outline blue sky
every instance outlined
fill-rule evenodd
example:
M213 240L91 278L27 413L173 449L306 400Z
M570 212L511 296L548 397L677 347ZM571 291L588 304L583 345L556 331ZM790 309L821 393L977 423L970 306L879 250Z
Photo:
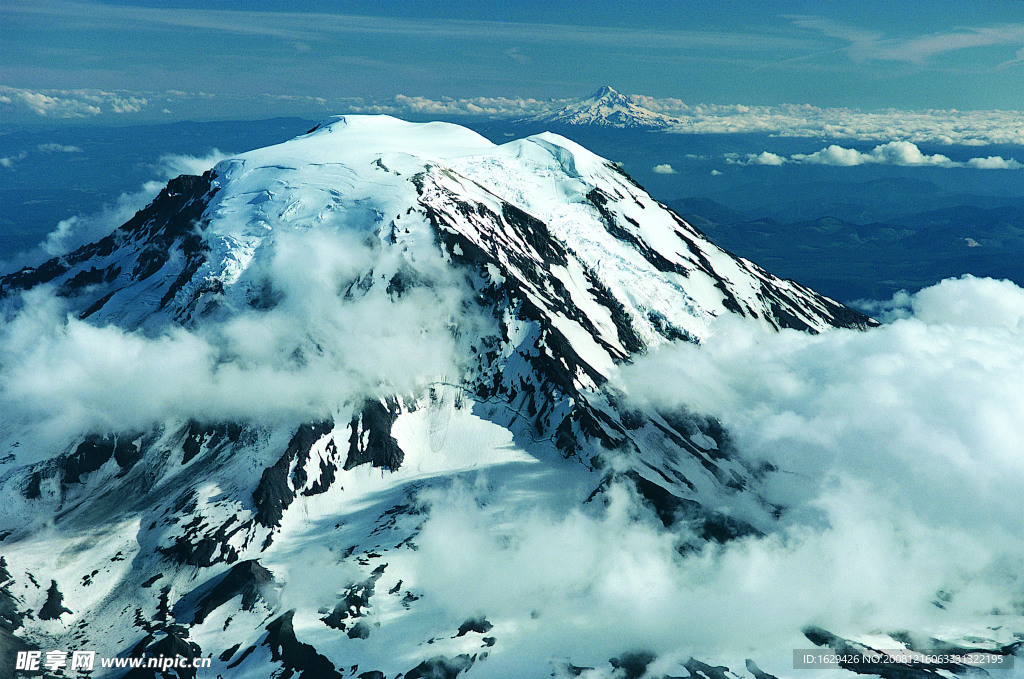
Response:
M501 2L260 2L258 11L251 2L65 2L61 0L5 0L0 6L0 112L7 121L130 118L137 120L298 115L317 117L355 106L395 106L395 96L442 98L502 97L543 99L580 97L606 83L624 92L701 103L763 105L790 103L863 109L1024 109L1020 94L1024 80L1024 2L1016 0L945 2L629 2L602 0L585 3L519 1Z

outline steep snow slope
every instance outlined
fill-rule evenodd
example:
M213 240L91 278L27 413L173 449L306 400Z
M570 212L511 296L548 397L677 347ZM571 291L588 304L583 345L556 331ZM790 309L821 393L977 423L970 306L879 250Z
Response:
M8 579L2 592L19 616L18 634L43 648L92 648L105 655L175 652L212 656L221 675L265 677L282 670L310 676L504 676L518 661L550 674L549 657L518 658L511 650L519 632L513 620L480 620L430 596L429 576L413 559L429 508L457 480L483 487L496 529L540 507L565 515L633 493L657 523L684 528L691 547L767 530L784 509L763 501L759 489L766 470L743 460L717 422L683 412L630 411L607 382L616 365L667 341L703 341L712 318L731 314L767 330L870 326L872 320L717 248L613 165L560 136L544 134L498 146L459 126L353 116L331 120L295 140L228 159L202 177L178 177L150 205L110 236L63 257L0 279L8 315L4 364L23 391L3 395L10 415L0 427L0 537ZM49 589L60 591L66 612L42 616Z

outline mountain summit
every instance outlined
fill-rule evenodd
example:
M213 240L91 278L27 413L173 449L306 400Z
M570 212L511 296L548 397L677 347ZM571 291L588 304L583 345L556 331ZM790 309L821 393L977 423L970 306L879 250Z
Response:
M174 654L209 659L221 676L388 677L580 676L573 645L529 646L525 632L584 624L550 599L558 569L531 581L530 563L504 564L509 528L550 513L572 523L589 511L606 512L606 529L653 537L633 549L639 561L673 529L683 551L766 532L785 510L761 496L772 470L744 459L718 421L685 411L630 406L612 382L618 367L663 344L712 341L712 323L727 317L770 333L787 327L815 333L834 327L866 328L871 319L718 248L612 164L563 137L546 133L498 146L460 126L349 115L330 120L292 141L226 159L203 176L179 176L131 220L97 243L0 279L0 295L10 315L0 356L22 390L8 399L0 436L0 622L40 649L91 649L106 657ZM559 524L529 552L539 559L569 548L581 530ZM601 659L642 670L653 658L622 648L617 638L600 645Z
M670 117L649 110L636 103L631 97L621 94L608 86L602 86L589 97L580 102L568 105L559 110L530 117L525 122L580 126L591 126L640 129L663 129L671 126L677 122Z

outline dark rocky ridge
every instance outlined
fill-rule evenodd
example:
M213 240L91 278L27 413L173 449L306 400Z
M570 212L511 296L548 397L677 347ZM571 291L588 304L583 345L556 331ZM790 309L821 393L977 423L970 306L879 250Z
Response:
M170 181L149 206L140 211L130 220L109 235L94 243L83 246L63 256L54 258L35 268L27 268L0 278L0 300L17 291L60 280L62 294L68 296L81 293L88 286L120 282L122 286L146 279L168 262L174 249L185 253L184 271L194 271L203 258L204 242L196 228L210 199L212 173L208 172L201 176L182 175ZM82 266L92 262L102 262L115 252L132 249L130 274L123 275L122 266L112 263L99 269L96 265ZM73 271L74 275L64 276Z

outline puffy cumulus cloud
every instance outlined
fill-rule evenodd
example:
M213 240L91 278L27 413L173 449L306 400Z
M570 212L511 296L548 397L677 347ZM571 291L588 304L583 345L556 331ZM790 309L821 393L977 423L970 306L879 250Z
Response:
M794 161L815 164L842 166L851 166L860 165L866 162L877 162L878 158L874 158L869 154L862 153L854 149L848 149L833 144L826 148L814 153L805 155L799 154L794 156Z
M660 164L656 165L652 168L652 172L656 174L676 174L676 170L669 164Z
M759 154L747 154L743 156L734 153L726 154L725 158L727 162L746 165L780 165L788 163L813 164L846 167L873 164L908 166L955 167L981 169L1021 169L1024 165L1013 159L1007 159L997 156L990 156L986 158L973 158L963 162L954 161L947 156L940 154L929 155L922 152L916 144L906 141L893 141L873 147L872 151L864 152L834 144L810 154L795 154L785 157L766 151Z
M890 310L885 316L886 320L916 318L928 324L970 328L1007 328L1014 332L1024 330L1024 307L1015 287L1006 281L968 277L961 279L948 279L912 295L905 292L899 293L884 305Z
M767 499L788 507L787 530L808 530L806 539L827 545L830 540L860 545L877 533L880 544L893 541L864 565L884 590L886 582L901 582L908 590L890 602L853 588L845 595L862 603L863 619L831 620L849 628L926 625L941 626L941 620L980 623L993 609L1002 611L1019 627L1024 625L1019 570L1024 561L1024 515L1016 489L1024 480L1024 459L1020 454L1019 424L1024 418L1024 291L1009 282L969 278L946 281L913 295L902 294L884 306L891 323L868 332L834 331L815 336L789 331L769 335L725 319L704 346L672 346L622 370L623 383L636 400L661 407L685 406L721 419L745 455L778 468L766 486ZM956 619L928 606L940 589L958 611ZM815 575L806 563L806 575L813 584ZM800 589L781 596L800 596ZM832 584L843 590L842 578Z
M834 330L817 336L793 331L769 333L736 319L721 318L705 345L673 344L623 367L617 381L637 406L673 410L685 408L720 418L747 462L776 470L750 489L786 509L768 532L687 552L678 546L692 536L661 526L627 486L612 486L604 503L547 502L543 498L573 496L573 484L549 480L541 491L494 478L421 496L429 511L415 539L417 549L388 555L422 599L416 604L454 627L469 617L486 615L500 641L478 669L481 676L546 675L566 663L594 667L592 677L612 676L609 657L640 648L657 653L656 671L673 676L689 656L738 669L748 657L777 677L792 669L792 649L808 646L800 631L809 624L852 636L908 630L921 638L972 635L1007 642L1024 629L1024 509L1019 491L1024 483L1024 460L1020 453L1020 424L1024 419L1024 291L1005 281L963 278L890 300L891 323L868 331Z
M748 165L756 165L779 166L789 162L787 158L771 152L765 151L759 154L748 154L742 155L734 153L725 154L726 162L733 164Z
M850 166L870 163L908 166L915 165L925 165L949 167L958 166L948 157L940 154L926 155L914 144L906 141L895 141L877 146L869 152L865 153L833 145L812 154L796 154L790 157L796 162L829 165Z
M17 311L9 311L0 328L0 404L8 424L27 426L40 443L61 444L84 432L139 430L170 418L247 421L269 424L332 415L364 397L415 393L430 380L457 379L456 337L476 337L475 315L462 311L468 297L463 280L450 273L439 252L435 259L420 251L415 262L417 283L395 299L379 284L347 298L343 293L369 272L386 268L387 249L369 247L358 237L312 231L277 234L269 260L247 272L252 284L263 286L273 308L248 311L189 330L176 327L147 333L110 326L98 327L68 315L60 298L45 289L28 291Z
M890 323L868 331L835 330L814 336L794 331L769 333L740 320L721 318L705 345L671 344L623 368L616 381L638 407L694 410L720 418L747 462L776 469L749 489L786 508L778 522L764 533L694 550L679 549L693 537L677 526L666 530L628 485L611 485L603 502L584 502L590 487L556 471L505 474L493 469L472 481L420 492L414 549L389 552L388 562L419 597L416 614L452 629L470 617L485 616L499 641L473 670L482 677L526 676L616 677L608 659L641 648L657 655L647 676L683 676L681 666L690 657L742 671L746 657L777 677L792 670L792 649L809 646L801 631L810 624L853 637L908 630L920 639L977 636L1008 644L1024 627L1024 517L1019 489L1024 482L1024 459L1020 454L1020 424L1024 419L1024 291L1009 282L969 278L946 281L913 295L903 293L887 303ZM379 639L396 632L383 619ZM595 668L579 675L569 665Z
M42 90L38 91L0 86L0 105L22 111L27 111L39 116L57 118L87 118L105 113L122 114L137 113L143 110L149 102L147 98L133 93L87 89L65 90Z
M402 572L431 615L453 629L469 617L486 616L499 640L479 676L549 676L552 662L595 667L592 677L621 676L599 673L611 657L642 649L658 655L656 675L682 676L679 665L691 657L739 670L747 657L778 677L792 664L792 649L809 646L801 631L810 623L850 635L909 629L917 633L984 630L986 625L1019 623L1021 539L1011 534L998 544L970 532L936 529L906 512L893 514L891 502L878 503L881 493L862 482L834 486L809 503L821 521L788 524L765 536L752 536L694 551L680 551L681 532L663 528L627 486L611 486L604 503L585 504L571 510L547 509L542 501L524 509L509 495L460 486L446 492L424 493L429 514L415 538L416 551L389 553L389 563ZM933 604L946 598L944 610Z
M1008 496L991 493L1024 479L1024 460L1015 452L1019 445L1012 422L1024 421L1024 401L1017 386L1024 374L1024 292L1008 281L968 278L946 281L913 295L901 294L885 306L889 324L868 332L834 331L815 337L789 331L771 335L748 332L726 320L704 347L672 347L622 372L629 392L655 403L677 402L719 417L734 433L742 447L787 470L798 471L820 486L836 476L871 481L894 491L917 512L963 529L991 500L986 525L1014 525L1020 518L1009 518L996 509ZM969 505L949 514L935 503L940 496ZM672 388L658 388L651 375Z
M766 151L761 153L750 158L750 163L752 164L778 166L783 164L787 161L782 156Z
M628 95L633 103L654 112L670 116L683 115L690 111L691 107L681 100L677 98L657 98L644 95Z
M48 234L39 247L42 255L50 257L62 255L80 246L103 237L130 219L136 212L144 207L156 196L167 180L182 174L201 174L230 155L214 148L207 156L163 155L154 169L157 178L145 183L136 191L123 193L113 203L105 205L99 212L88 215L76 215L60 221L55 229ZM65 152L78 147L61 146L60 151ZM29 256L38 258L39 252ZM60 146L47 144L42 146Z
M967 166L978 169L1021 169L1024 165L1014 159L1005 159L999 156L989 156L983 158L979 157L970 159L966 162Z
M10 156L0 157L0 167L13 170L16 164L27 157L28 153L23 151L15 155Z

